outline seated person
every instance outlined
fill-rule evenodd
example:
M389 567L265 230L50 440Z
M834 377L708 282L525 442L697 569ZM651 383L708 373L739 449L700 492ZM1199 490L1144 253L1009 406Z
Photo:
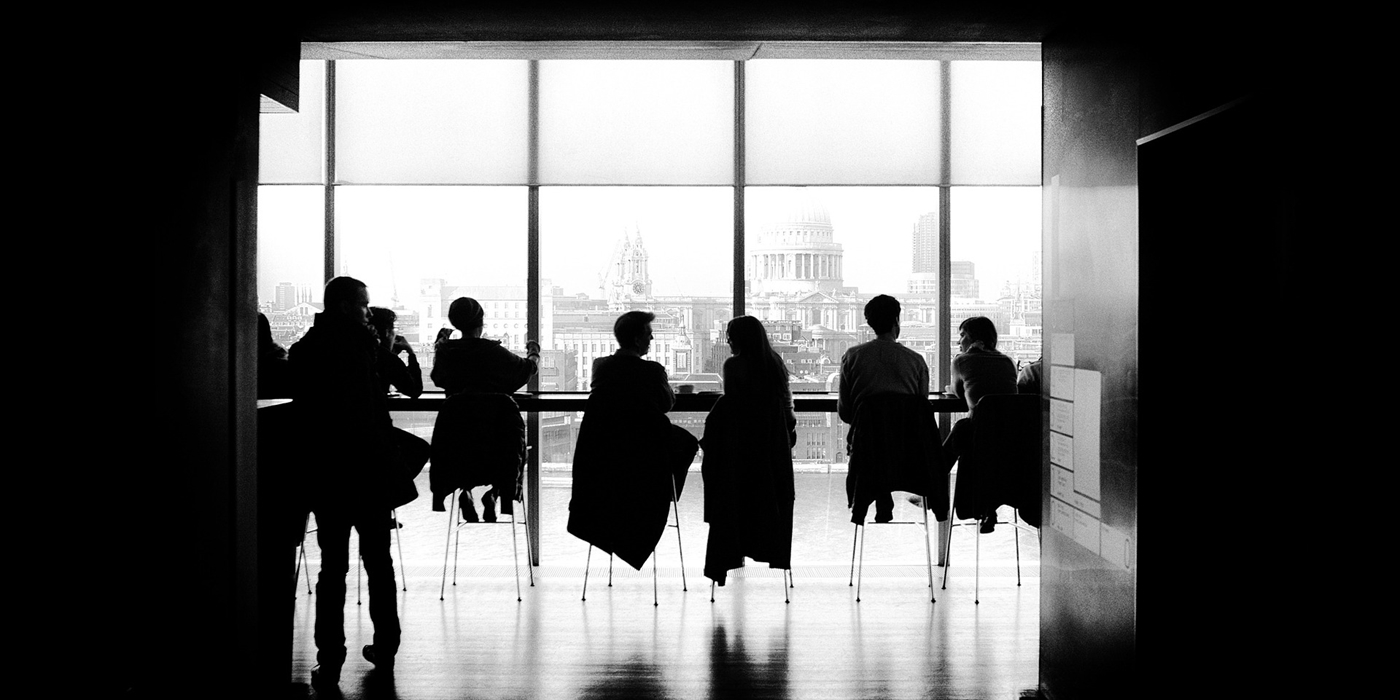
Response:
M614 324L614 334L620 348L611 356L596 359L592 368L591 392L579 431L573 466L573 486L567 531L640 570L664 532L673 496L678 497L699 445L693 434L671 423L665 414L674 406L674 394L663 365L642 358L651 349L653 313L633 310L622 314Z
M891 394L927 397L930 383L928 365L921 354L896 342L900 333L900 303L889 295L878 295L868 302L864 311L867 322L876 334L876 339L850 348L843 355L840 366L838 404L838 416L851 427L847 435L847 452L853 455L858 446L853 444L856 417L863 402L876 395ZM861 502L856 493L858 475L853 469L847 476L848 500L853 509L853 520L863 522L868 501ZM893 499L889 491L877 489L873 496L876 508L875 522L892 521Z
M968 407L968 417L955 423L943 445L945 468L950 471L961 454L973 446L975 407L982 396L993 394L1018 394L1015 364L1008 356L996 351L997 331L992 321L984 316L966 318L959 327L959 345L962 352L953 359L954 390L959 397L964 399ZM982 527L982 532L991 532L997 517L992 513Z
M1018 392L1025 394L1040 394L1043 380L1043 358L1039 358L1035 361L1024 365L1018 373L1017 382Z
M293 387L290 366L288 360L288 351L273 340L269 321L264 314L258 313L258 399L287 398L292 396Z
M726 331L733 354L723 365L724 394L705 420L704 457L705 521L710 524L704 575L724 586L728 571L743 566L746 557L783 569L790 568L794 492L792 458L796 421L786 365L770 345L762 322L751 316L741 316L730 321Z
M449 320L462 334L462 339L450 340L451 329L440 329L434 348L434 365L429 377L451 397L466 394L510 394L521 388L537 370L541 347L533 340L527 342L527 356L522 358L501 345L500 341L483 338L485 309L471 297L459 297L449 307ZM439 498L459 488L463 491L459 501L463 517L469 522L477 522L478 518L469 489L490 483L493 487L482 495L483 517L488 523L496 520L496 503L502 494L501 484L486 480L508 478L497 474L492 476L493 469L473 469L465 465L449 477L445 471L436 475L433 489L435 509ZM515 434L519 422L518 408L508 416L480 405L483 414L504 422L497 427L499 432ZM519 482L521 463L511 470ZM509 489L511 498L520 493L518 485Z
M380 342L379 365L379 375L387 393L391 385L399 392L411 398L417 398L423 392L423 385L420 366L413 350L404 337L396 334L396 312L382 307L370 307L370 324ZM400 353L407 353L407 364L398 358Z

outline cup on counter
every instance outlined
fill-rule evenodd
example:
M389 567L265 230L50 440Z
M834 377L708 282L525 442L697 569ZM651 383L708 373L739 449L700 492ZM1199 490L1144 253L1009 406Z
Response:
M944 387L943 393L946 395L952 395L955 393L952 384Z

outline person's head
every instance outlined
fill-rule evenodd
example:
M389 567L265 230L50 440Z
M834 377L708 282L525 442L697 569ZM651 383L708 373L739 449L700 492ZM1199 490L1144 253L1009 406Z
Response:
M396 312L382 307L369 307L370 323L381 341L392 343L395 335Z
M323 297L325 310L335 316L364 325L369 319L369 297L365 283L349 276L338 276L329 281L326 285Z
M975 316L964 320L959 326L959 344L961 351L965 352L976 342L981 342L984 349L989 350L994 350L997 342L997 332L994 324L989 318L982 316Z
M865 319L873 331L878 335L883 335L897 330L901 308L899 302L892 296L882 294L876 296L867 303L864 310Z
M648 351L652 337L651 322L656 318L653 313L645 311L628 311L617 318L613 329L614 335L620 347L626 350L633 350L644 356Z
M729 344L735 356L745 359L762 368L768 368L784 381L787 377L787 369L780 356L773 350L762 322L755 317L746 315L734 318L727 325L726 332Z
M453 326L460 330L464 335L471 336L474 330L483 328L484 322L484 309L475 299L468 297L459 297L453 301L449 308L448 317Z
M728 342L734 354L742 356L757 355L772 351L765 329L760 320L752 316L745 315L734 318L728 323L726 331Z

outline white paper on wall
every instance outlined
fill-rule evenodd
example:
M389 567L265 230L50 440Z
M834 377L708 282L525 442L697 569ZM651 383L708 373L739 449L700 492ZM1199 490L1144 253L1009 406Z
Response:
M1100 500L1100 429L1101 407L1101 373L1091 370L1075 369L1074 405L1073 469L1075 476L1075 491L1095 500Z

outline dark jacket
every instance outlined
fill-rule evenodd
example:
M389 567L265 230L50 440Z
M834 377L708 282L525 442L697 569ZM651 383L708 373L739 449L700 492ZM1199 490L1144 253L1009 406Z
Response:
M572 491L567 531L640 570L664 533L673 495L678 498L698 447L696 439L683 429L672 425L665 414L671 404L661 399L669 394L664 368L657 363L626 355L613 355L594 364L594 386L587 403L574 454Z
M433 511L444 511L444 499L455 491L490 484L496 488L503 513L513 513L512 501L518 500L526 455L526 430L517 404L509 395L498 393L457 393L446 400L436 419L431 449L433 467L429 474Z
M294 385L294 405L306 437L303 444L304 481L313 509L393 509L416 498L412 479L396 457L396 448L390 432L393 428L378 368L378 343L371 329L323 312L315 317L313 327L288 351Z
M444 341L436 344L432 370L430 376L434 384L450 395L464 392L509 394L519 390L538 369L535 360L519 357L494 340L468 337L463 339Z
M1041 522L1042 431L1041 427L1042 413L1039 396L1030 394L1005 394L982 397L975 420L975 430L972 449L960 456L956 494L956 511L959 518L983 518L1004 504L1017 508L1022 519L1038 528Z
M852 507L852 523L863 524L869 506L879 494L898 490L923 495L938 521L947 518L949 506L946 472L943 468L942 448L936 414L927 397L889 394L868 397L861 404L850 434L850 460L847 481L848 504Z
M788 410L777 395L755 400L745 400L727 393L716 404L706 418L702 472L704 487L704 519L710 525L704 571L705 575L723 586L729 570L743 566L745 557L768 563L771 568L789 569L791 564L794 495L793 466L787 419Z

